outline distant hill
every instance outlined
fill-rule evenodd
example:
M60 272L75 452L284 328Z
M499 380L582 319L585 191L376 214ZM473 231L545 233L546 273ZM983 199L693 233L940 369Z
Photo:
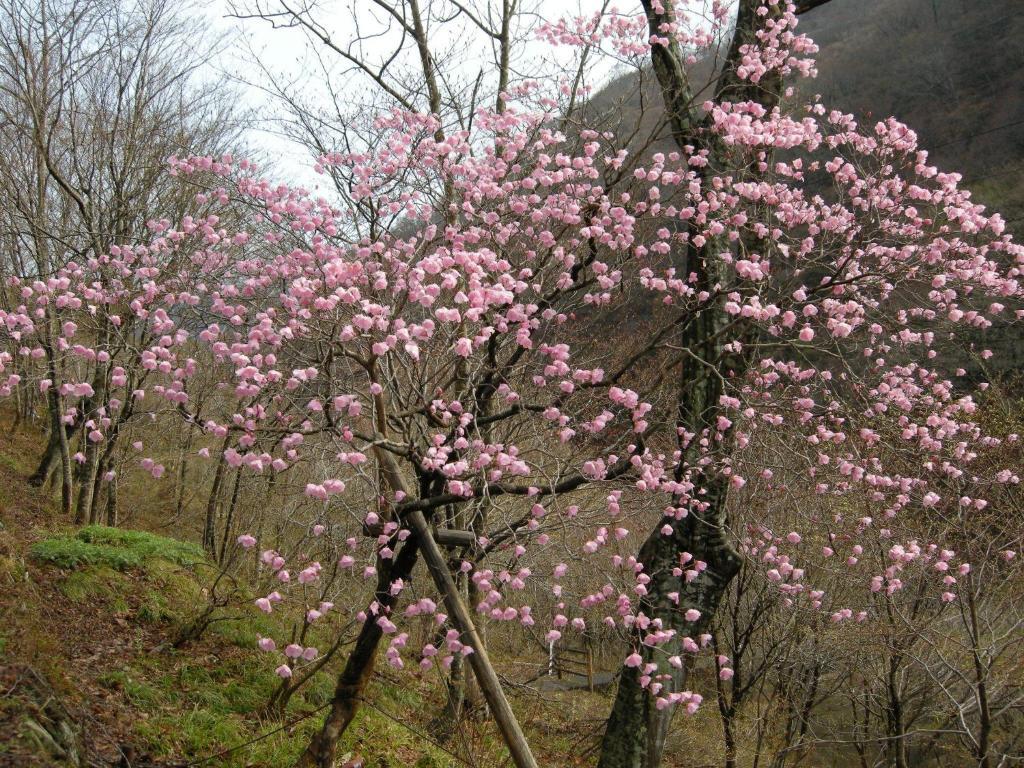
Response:
M1002 214L1018 241L1024 237L1024 0L834 0L802 17L800 28L819 44L818 77L810 86L828 103L858 116L861 121L894 115L918 133L920 145L929 151L931 162L944 170L960 172L976 201ZM1004 373L1017 373L1024 365L1024 347L1018 327L998 325L978 335L977 344L997 351L994 368ZM963 361L972 378L979 375L974 363Z
M835 0L802 16L800 28L819 44L818 79L809 86L829 103L864 119L894 115L915 130L934 163L945 170L962 172L966 186L974 191L977 200L1001 212L1017 235L1024 233L1024 2L1020 0Z
M800 29L818 43L818 78L798 82L806 95L821 94L826 105L854 114L861 123L872 124L879 119L893 115L917 132L921 148L929 150L930 161L944 171L958 171L977 202L1001 213L1018 240L1024 239L1024 0L834 0L801 16ZM654 75L649 69L620 75L593 96L587 109L607 127L633 135L633 150L648 153L675 149L667 138L645 143L660 110L648 108L642 129L633 134L638 111L661 99ZM1001 326L984 331L975 342L996 351L995 366L1006 373L1024 368L1024 346L1017 326ZM705 61L691 67L691 83L707 83L712 77L710 63ZM636 305L625 327L635 330L649 309ZM973 362L964 360L970 378L980 375Z
M866 123L892 115L914 128L933 163L946 171L959 171L979 201L1002 213L1015 233L1024 234L1024 0L833 0L801 16L800 29L819 44L817 79L795 81L806 95L821 94L827 105L850 112ZM614 79L592 98L589 109L603 118L607 127L631 133L640 107L661 102L654 75L648 69L641 74L632 71ZM710 62L699 62L691 68L691 83L702 84L711 79ZM672 149L668 140L648 146L648 152ZM650 110L644 126L649 129L658 110ZM633 144L642 142L645 131L639 131Z

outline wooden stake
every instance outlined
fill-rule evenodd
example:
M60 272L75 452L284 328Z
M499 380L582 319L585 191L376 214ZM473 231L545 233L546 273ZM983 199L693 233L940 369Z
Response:
M474 650L468 659L482 691L517 768L539 768L507 699L466 606L462 601L444 555L435 540L430 527L422 511L417 510L409 513L406 517L418 539L420 548L435 583L442 595L451 620L461 635L463 641Z
M415 508L404 515L403 519L410 524L432 577L442 596L450 618L464 642L474 650L468 659L488 705L517 768L539 768L507 699L487 654L486 649L449 570L447 560L434 537L432 529L422 511ZM400 490L409 495L400 471L393 456L385 450L375 448L386 483L394 490ZM382 404L378 404L378 412L382 412ZM383 426L378 427L383 432Z

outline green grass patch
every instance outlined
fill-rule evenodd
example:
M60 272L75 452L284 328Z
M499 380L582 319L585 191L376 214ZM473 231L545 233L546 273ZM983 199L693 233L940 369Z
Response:
M210 759L209 764L225 768L273 768L293 764L323 720L323 708L333 694L338 661L312 678L290 701L283 721L263 720L259 715L281 682L273 673L275 659L255 649L258 635L281 635L283 618L252 611L243 587L238 598L251 609L211 625L208 636L190 652L179 652L165 645L160 653L135 654L97 679L101 685L117 693L132 710L133 743L156 759L180 761ZM31 549L32 559L65 569L56 586L70 601L126 614L133 610L136 620L151 624L181 620L206 602L201 585L206 557L195 545L140 531L90 526L73 533L47 532ZM405 725L430 706L419 691L398 681L377 680L374 684L374 699L386 713L364 706L339 746L339 754L360 754L369 768L444 768L454 764L449 755L427 743L419 732Z
M252 740L256 741L215 759L212 763L222 768L275 767L294 763L325 716L321 707L329 701L334 685L334 675L325 671L315 676L291 701L284 719L293 726L259 739L283 725L279 720L262 721L251 716L265 705L279 683L264 654L234 652L198 660L183 653L171 653L136 661L130 668L105 675L103 684L122 693L147 717L136 720L133 727L139 745L155 757L191 760L207 758ZM362 755L368 768L395 768L415 765L424 768L446 768L455 764L449 755L425 742L419 734L400 724L425 705L421 696L399 684L378 681L375 698L391 718L366 705L339 745L339 756L349 752ZM293 722L307 712L310 717Z
M233 652L215 659L194 659L186 654L171 653L137 661L129 668L106 674L100 682L111 689L119 691L147 716L134 722L134 731L140 745L156 757L180 759L203 759L244 744L281 726L277 721L261 722L251 716L268 701L279 681L272 673L264 654ZM212 764L225 768L290 765L297 758L312 732L323 720L315 715L298 725L217 758ZM300 693L294 699L286 717L290 719L310 709L310 702Z
M210 632L233 646L249 650L255 648L259 637L271 636L276 637L281 630L279 624L261 614L243 615L243 618L218 621L210 625ZM250 605L245 605L246 609Z
M67 570L71 570L91 566L103 566L121 571L141 566L142 560L137 554L114 546L94 544L70 537L58 537L38 542L31 547L30 554L36 560L49 563Z
M133 553L143 560L154 559L161 559L183 566L194 565L205 560L205 554L198 545L142 531L92 525L81 529L76 536L81 541L99 546L114 546Z
M114 670L98 677L98 683L109 689L122 691L127 699L134 705L143 709L149 709L165 703L166 699L161 691L147 682L142 680L125 670Z
M377 705L390 714L386 715L374 707L366 706L361 707L350 727L338 743L338 754L353 753L362 756L367 768L405 768L410 765L416 768L455 768L460 765L451 755L431 744L417 728L406 727L405 722L415 722L418 712L406 710L385 696L376 696ZM423 728L426 724L420 723L418 728ZM317 717L317 724L323 721Z
M58 589L67 597L74 602L80 602L98 599L108 599L116 597L126 586L122 575L107 565L100 565L75 570L70 573L58 583Z
M58 536L39 541L31 547L30 554L35 560L52 564L67 570L72 570L92 566L105 567L119 572L141 567L149 561L162 560L184 566L193 565L204 560L205 556L201 549L193 544L145 532L98 526L86 526L74 536Z

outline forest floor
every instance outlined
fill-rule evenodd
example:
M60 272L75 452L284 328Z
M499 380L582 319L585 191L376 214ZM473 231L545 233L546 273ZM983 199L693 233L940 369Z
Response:
M242 611L236 619L216 623L200 640L178 650L172 644L181 627L206 603L203 584L211 569L196 545L149 533L94 526L78 530L61 517L53 497L26 483L42 448L42 434L0 420L0 767L49 766L262 766L280 768L290 765L319 723L333 688L334 665L317 675L293 698L283 719L262 719L258 714L278 683L266 656L255 649L256 635L267 632L266 619L255 611ZM377 671L360 714L340 746L341 761L358 758L366 768L507 765L506 754L487 718L470 719L443 744L437 742L434 716L443 709L442 688L417 670L398 672L389 668ZM509 693L543 766L590 765L610 700L607 692L544 690L510 684Z

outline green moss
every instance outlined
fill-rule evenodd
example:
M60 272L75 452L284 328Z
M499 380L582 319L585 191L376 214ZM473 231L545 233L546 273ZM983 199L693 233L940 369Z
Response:
M92 566L101 566L120 571L141 567L149 561L161 560L184 566L193 565L206 559L201 549L193 544L144 532L97 526L86 526L74 536L58 536L39 541L30 548L30 555L38 561L50 563L69 570Z
M161 594L154 592L147 592L138 608L136 612L136 616L140 621L153 624L176 619L177 613L170 609L167 599Z
M36 560L49 563L68 570L90 566L104 566L122 571L141 566L141 560L136 553L106 545L97 545L69 537L58 537L38 542L31 547L30 554Z
M160 559L184 566L196 564L205 560L205 556L199 545L142 531L93 525L81 529L76 536L81 541L99 546L113 546L133 553L143 560Z
M58 589L67 597L74 602L98 599L107 599L115 597L120 589L125 587L123 576L108 566L100 565L74 570L58 583Z

